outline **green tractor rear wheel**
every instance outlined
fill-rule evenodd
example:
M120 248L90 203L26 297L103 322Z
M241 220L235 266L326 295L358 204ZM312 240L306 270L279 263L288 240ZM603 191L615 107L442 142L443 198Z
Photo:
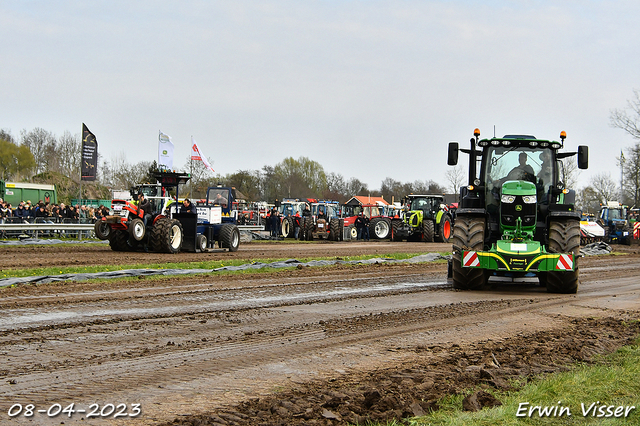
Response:
M551 220L549 227L549 240L548 251L555 253L573 253L574 271L560 272L547 272L539 274L539 278L540 284L547 287L547 291L552 293L573 294L577 293L579 281L578 259L580 251L580 225L578 219L565 219L561 220Z
M461 261L462 249L480 251L484 249L485 217L459 216L456 220L454 227L453 240L452 272L453 284L454 288L464 290L478 290L483 288L487 282L488 274L485 269L475 268L463 268Z
M452 236L453 232L453 228L451 216L448 214L444 214L441 219L439 226L439 232L435 241L448 243Z

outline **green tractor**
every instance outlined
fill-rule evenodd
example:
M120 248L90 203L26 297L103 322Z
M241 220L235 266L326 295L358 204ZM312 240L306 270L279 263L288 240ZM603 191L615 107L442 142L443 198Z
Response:
M479 139L480 131L476 128L469 149L459 149L457 141L449 143L448 165L457 165L459 150L469 155L469 184L462 187L454 226L453 253L449 266L449 276L455 289L471 290L483 288L490 277L498 277L515 282L525 277L537 277L540 283L553 293L577 293L579 281L578 259L580 255L580 217L574 208L575 192L563 184L564 171L562 159L577 155L578 169L588 169L588 146L579 146L577 152L560 152L567 134L563 131L560 135L561 142L537 139L528 135L508 135L501 138ZM479 175L476 170L479 163Z
M453 231L452 225L453 223L452 218L444 201L444 197L440 195L417 195L411 194L402 199L402 203L404 207L401 213L401 218L395 218L391 220L391 237L392 241L402 241L403 239L430 242L449 242Z

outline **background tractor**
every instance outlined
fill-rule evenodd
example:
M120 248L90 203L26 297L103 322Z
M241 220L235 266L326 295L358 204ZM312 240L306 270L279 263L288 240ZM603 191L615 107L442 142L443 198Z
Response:
M444 197L440 195L416 195L410 194L401 201L404 206L401 218L395 218L391 220L391 235L392 241L413 240L428 242L449 242L452 235L453 227L453 221L444 202Z
M579 146L577 152L560 152L566 137L565 132L561 132L559 141L540 140L528 135L508 135L501 138L479 139L480 131L476 129L469 149L459 149L457 142L450 142L448 152L448 165L457 165L459 150L469 155L469 183L461 188L453 235L453 251L448 275L456 289L482 289L490 277L498 276L515 281L523 277L538 277L539 283L553 293L577 293L579 281L578 259L580 254L580 216L574 209L575 192L564 185L562 160L578 154L578 169L588 168L588 146ZM481 170L476 172L478 162Z
M131 189L132 200L113 199L110 215L96 222L94 228L97 238L108 241L113 251L128 251L143 248L156 252L178 253L182 250L197 252L203 252L215 246L233 251L238 250L240 235L236 223L237 211L231 210L235 199L233 188L214 187L208 188L206 202L196 204L197 214L179 212L177 202L179 185L187 183L190 178L190 174L160 171L153 173L159 184L151 185L140 185ZM138 208L137 196L142 192L152 205L152 213L145 227L142 211Z
M333 201L318 201L311 204L311 216L301 217L301 233L298 237L302 240L312 241L314 238L325 239L332 241L342 241L343 237L344 219L340 219L340 207L338 203ZM322 212L322 216L320 216L319 212Z
M596 221L605 231L604 239L609 243L613 243L630 245L633 238L633 229L628 220L628 207L616 201L608 201L606 205L601 207L598 217Z

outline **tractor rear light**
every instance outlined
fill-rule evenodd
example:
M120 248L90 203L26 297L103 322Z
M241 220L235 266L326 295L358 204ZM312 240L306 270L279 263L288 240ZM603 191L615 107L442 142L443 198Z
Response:
M569 190L565 188L565 189L562 190L563 194L567 194L569 191Z
M504 203L513 203L515 200L515 196L513 195L502 195L501 198L501 202Z
M533 204L537 202L537 197L536 195L533 195L529 196L523 196L523 202L527 204Z
M472 185L468 185L467 189L470 191L473 191L474 190L474 186Z

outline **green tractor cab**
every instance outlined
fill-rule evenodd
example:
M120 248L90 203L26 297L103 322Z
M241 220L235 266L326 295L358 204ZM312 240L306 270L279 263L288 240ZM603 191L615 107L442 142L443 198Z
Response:
M453 231L453 220L444 201L444 197L440 195L418 195L410 194L403 198L402 203L404 207L401 212L401 217L392 219L391 222L391 237L392 241L402 241L403 239L427 242L449 242Z
M497 138L479 140L479 132L476 128L469 150L458 148L456 141L449 144L449 165L457 164L458 150L470 155L469 184L461 188L453 236L453 254L450 262L449 277L456 289L482 289L491 277L509 278L514 282L526 277L537 277L541 285L546 286L549 292L562 293L577 293L579 278L578 264L580 241L580 216L574 209L575 192L563 186L561 159L578 154L578 168L588 168L588 148L580 145L577 152L561 152L566 134L561 132L561 142L537 139L528 135L514 135ZM476 173L478 162L481 169Z

